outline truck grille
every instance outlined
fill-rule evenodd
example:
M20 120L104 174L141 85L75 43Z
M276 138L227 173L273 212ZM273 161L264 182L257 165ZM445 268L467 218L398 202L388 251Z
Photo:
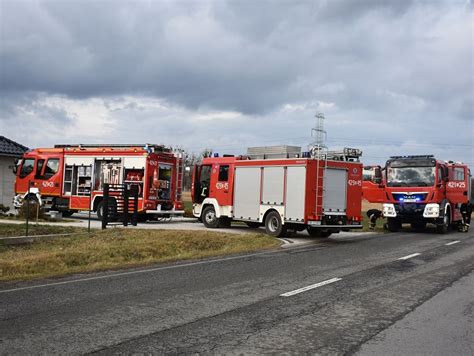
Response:
M392 195L394 200L401 203L406 202L412 203L421 202L425 201L428 194L429 193L415 193L411 194L405 193L393 193Z

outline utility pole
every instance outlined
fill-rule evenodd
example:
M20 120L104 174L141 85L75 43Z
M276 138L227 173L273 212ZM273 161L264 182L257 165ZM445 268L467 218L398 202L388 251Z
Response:
M316 118L316 126L312 129L311 136L314 137L314 141L309 145L309 150L311 153L311 157L319 159L324 158L323 156L327 150L326 142L327 134L324 128L324 122L325 118L323 113L317 112L315 116Z

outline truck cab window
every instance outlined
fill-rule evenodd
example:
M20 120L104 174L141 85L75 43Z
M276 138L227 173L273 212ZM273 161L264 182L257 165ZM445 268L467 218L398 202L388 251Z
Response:
M20 173L20 178L24 178L30 174L33 171L34 167L35 160L33 159L25 159L23 162Z
M58 172L59 168L59 159L55 158L53 158L48 160L45 168L44 175L45 178L48 179L55 175Z
M464 168L459 167L455 167L454 170L454 180L459 181L464 181L465 178L464 173Z
M228 177L229 165L220 165L219 170L219 172L218 181L222 182L226 182L228 181Z

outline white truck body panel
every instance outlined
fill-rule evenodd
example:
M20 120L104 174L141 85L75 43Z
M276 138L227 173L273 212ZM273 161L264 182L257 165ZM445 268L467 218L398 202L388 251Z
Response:
M259 221L260 207L260 194L261 172L261 167L236 167L234 179L234 217L237 219Z
M285 221L304 221L305 205L306 176L306 166L291 166L287 168L287 174L285 212Z
M347 171L344 169L327 168L325 171L323 201L323 212L327 215L345 215L347 207Z
M263 181L262 204L275 205L283 205L284 203L283 199L284 193L284 176L285 172L284 167L263 167Z

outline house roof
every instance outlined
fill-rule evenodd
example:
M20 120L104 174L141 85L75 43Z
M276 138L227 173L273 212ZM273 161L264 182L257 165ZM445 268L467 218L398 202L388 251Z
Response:
M0 155L15 156L22 156L24 152L28 151L28 147L22 145L7 138L3 136L0 136Z

